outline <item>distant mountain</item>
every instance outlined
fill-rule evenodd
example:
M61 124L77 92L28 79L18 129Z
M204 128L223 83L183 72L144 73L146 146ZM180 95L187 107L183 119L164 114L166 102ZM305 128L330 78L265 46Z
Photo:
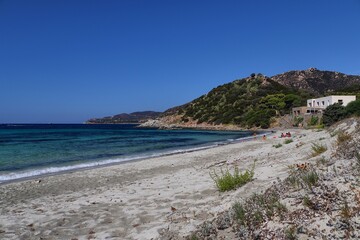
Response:
M291 108L305 105L308 98L334 94L356 94L360 95L360 76L347 75L342 73L329 71L321 71L315 68L298 71L291 71L276 75L272 77L267 77L261 74L251 74L251 76L228 83L217 87L213 89L208 93L184 105L172 108L166 111L155 124L153 120L150 124L161 125L184 126L195 127L201 125L236 125L244 128L259 127L266 128L275 123L280 116L290 112Z
M127 123L141 123L146 122L146 121L151 119L155 119L160 116L161 112L147 111L143 111L141 112L134 112L129 114L125 113L120 114L112 116L100 118L96 118L90 119L85 123L89 124L106 124Z
M297 71L291 71L287 72L271 77L271 79L279 83L284 86L294 89L300 89L305 90L312 93L316 95L325 95L332 94L335 92L341 91L344 89L348 88L348 90L355 88L359 90L360 82L360 76L351 75L347 75L339 72L329 71L321 71L315 68L311 68L307 70Z

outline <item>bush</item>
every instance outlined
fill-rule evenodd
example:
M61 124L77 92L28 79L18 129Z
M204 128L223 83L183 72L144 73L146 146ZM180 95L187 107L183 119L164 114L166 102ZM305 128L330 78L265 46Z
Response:
M349 115L353 115L360 116L360 99L356 100L351 102L345 107L346 111Z
M315 115L311 116L311 118L308 124L311 126L314 126L318 124L319 118L318 116L313 116Z
M266 219L270 219L276 216L282 217L287 210L286 206L280 202L280 197L278 193L271 189L268 189L265 193L261 194L254 194L242 203L237 202L233 205L234 217L237 223L241 225L245 226L249 228L256 228L260 226Z
M291 139L286 139L284 142L284 144L288 144L294 141Z
M254 170L255 164L254 164L251 170L247 170L243 173L240 173L238 167L234 167L234 172L232 175L228 169L226 169L225 173L221 168L221 176L219 176L214 170L213 174L210 174L215 183L217 187L221 192L226 191L228 191L242 186L248 182L251 181L254 175Z
M344 107L338 103L335 103L335 104L328 106L325 110L323 116L323 123L325 126L329 126L347 117L348 115L347 111L346 111L345 107Z
M301 124L303 122L304 118L300 116L295 116L293 122L294 120L294 126L299 126L299 124Z
M273 147L278 148L282 147L282 144L278 143L279 144L273 145Z

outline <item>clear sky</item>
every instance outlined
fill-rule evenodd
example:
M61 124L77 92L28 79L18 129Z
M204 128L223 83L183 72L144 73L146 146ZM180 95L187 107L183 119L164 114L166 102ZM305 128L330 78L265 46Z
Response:
M279 0L233 0L105 0L92 1L88 0L0 0L0 123L78 123L93 117L102 117L120 113L147 110L161 111L190 101L206 93L214 87L249 75L254 72L270 76L290 70L299 70L314 67L324 70L333 70L350 74L360 74L360 0L303 0L299 1Z

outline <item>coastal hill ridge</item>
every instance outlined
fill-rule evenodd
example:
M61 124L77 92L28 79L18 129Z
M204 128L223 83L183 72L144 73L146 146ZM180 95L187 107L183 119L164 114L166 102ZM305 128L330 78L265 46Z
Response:
M250 76L240 79L215 87L209 92L185 104L168 109L162 113L156 112L143 112L143 114L134 113L130 114L120 114L115 116L88 120L87 123L142 123L142 127L151 127L170 128L174 127L217 128L265 128L274 127L280 117L290 112L292 108L306 105L306 100L310 98L331 95L360 95L360 76L346 74L334 71L324 71L314 68L310 68L306 70L295 70L286 72L269 77L259 73L252 73Z
M140 112L134 112L129 114L127 113L123 113L112 116L105 117L101 118L93 118L86 121L87 124L107 124L128 123L139 123L144 122L150 119L154 119L160 116L161 112L149 111L144 111Z

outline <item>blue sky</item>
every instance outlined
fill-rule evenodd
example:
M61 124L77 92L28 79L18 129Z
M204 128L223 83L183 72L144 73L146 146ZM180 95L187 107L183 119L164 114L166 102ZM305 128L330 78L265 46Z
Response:
M0 123L78 123L92 117L101 117L120 113L147 110L163 111L171 107L183 104L196 98L217 86L249 75L254 72L270 76L287 71L314 67L324 70L333 70L350 74L360 74L360 0L339 1L331 0L274 1L178 0L120 0L116 1L44 0L0 0Z

